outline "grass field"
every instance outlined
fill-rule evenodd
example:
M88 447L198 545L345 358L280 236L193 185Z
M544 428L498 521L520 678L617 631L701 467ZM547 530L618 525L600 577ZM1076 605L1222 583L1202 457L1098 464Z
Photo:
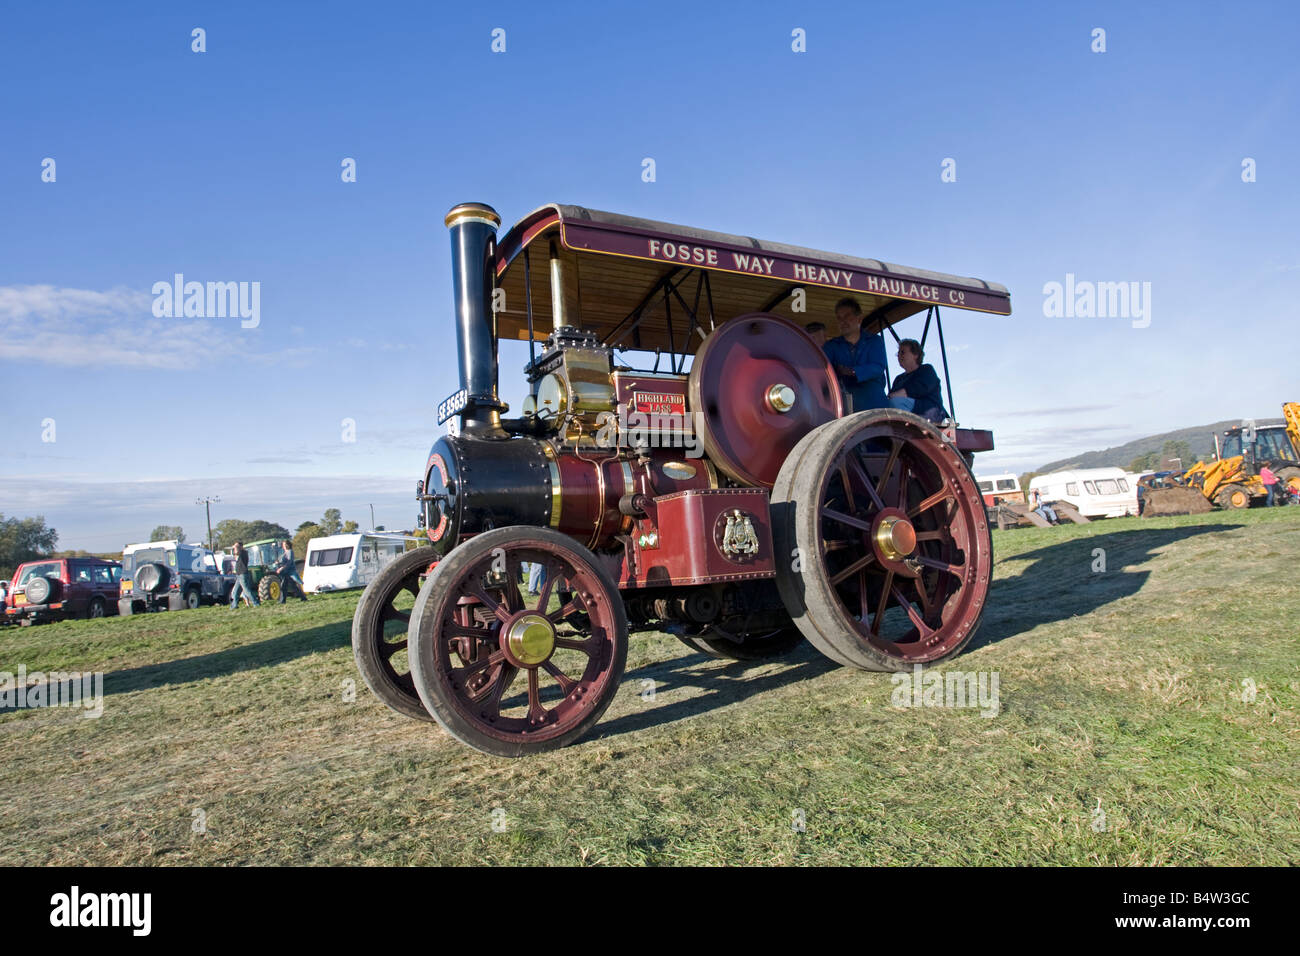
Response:
M970 649L941 669L997 673L1000 710L892 707L890 675L839 669L805 645L780 661L750 667L707 659L667 636L633 637L623 688L591 738L561 752L513 762L486 757L456 744L437 727L399 718L370 697L351 663L350 623L357 592L233 613L223 608L0 630L0 669L104 671L104 716L89 720L66 708L0 713L0 864L1300 864L1300 673L1296 668L1300 621L1300 507L995 532L996 576L983 624Z

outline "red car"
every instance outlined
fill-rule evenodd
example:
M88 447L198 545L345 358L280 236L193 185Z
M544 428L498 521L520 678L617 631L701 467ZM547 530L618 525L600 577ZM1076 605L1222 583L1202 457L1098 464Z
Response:
M23 563L17 570L4 603L4 614L7 621L27 624L66 618L96 618L116 613L121 571L120 563L92 557L76 558L53 558Z

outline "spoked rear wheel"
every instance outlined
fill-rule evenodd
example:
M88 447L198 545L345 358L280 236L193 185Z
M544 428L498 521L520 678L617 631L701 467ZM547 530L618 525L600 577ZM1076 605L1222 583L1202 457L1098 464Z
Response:
M422 547L404 553L382 569L366 588L358 604L353 620L352 641L357 667L366 685L376 697L392 710L410 718L427 721L433 720L415 689L408 661L408 632L411 610L430 566L439 558L432 548Z
M422 586L412 617L411 666L415 687L428 710L452 736L471 747L492 755L514 757L559 748L582 738L601 717L616 692L627 657L627 624L623 602L612 579L591 552L568 536L549 528L505 527L479 534L455 547L439 564ZM525 594L521 579L523 562L543 564L546 578L537 597Z
M966 646L978 626L992 575L992 546L983 502L965 461L931 424L907 412L874 410L851 415L818 428L799 443L784 464L772 494L773 531L778 561L776 579L787 608L803 634L829 658L861 669L896 671L949 658Z

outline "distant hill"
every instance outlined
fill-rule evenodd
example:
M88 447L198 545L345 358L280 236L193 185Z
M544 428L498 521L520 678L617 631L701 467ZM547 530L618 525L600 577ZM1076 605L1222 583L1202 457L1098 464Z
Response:
M1091 451L1043 465L1037 472L1043 473L1072 468L1120 467L1125 469L1137 457L1150 453L1159 453L1167 441L1187 441L1191 448L1193 461L1185 462L1183 467L1188 467L1196 461L1212 457L1214 450L1213 435L1241 424L1241 419L1232 419L1140 438L1122 445L1098 451ZM1258 425L1283 424L1280 418L1256 419Z

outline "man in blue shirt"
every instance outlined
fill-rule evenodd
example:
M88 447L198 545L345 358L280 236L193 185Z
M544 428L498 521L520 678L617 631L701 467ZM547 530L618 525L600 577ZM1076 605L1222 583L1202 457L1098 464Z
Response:
M823 348L839 379L840 385L851 402L851 407L845 411L857 412L869 409L888 407L884 389L888 375L886 353L883 338L879 333L865 334L862 329L863 316L859 303L852 297L845 297L838 302L835 310L841 335L826 342Z

